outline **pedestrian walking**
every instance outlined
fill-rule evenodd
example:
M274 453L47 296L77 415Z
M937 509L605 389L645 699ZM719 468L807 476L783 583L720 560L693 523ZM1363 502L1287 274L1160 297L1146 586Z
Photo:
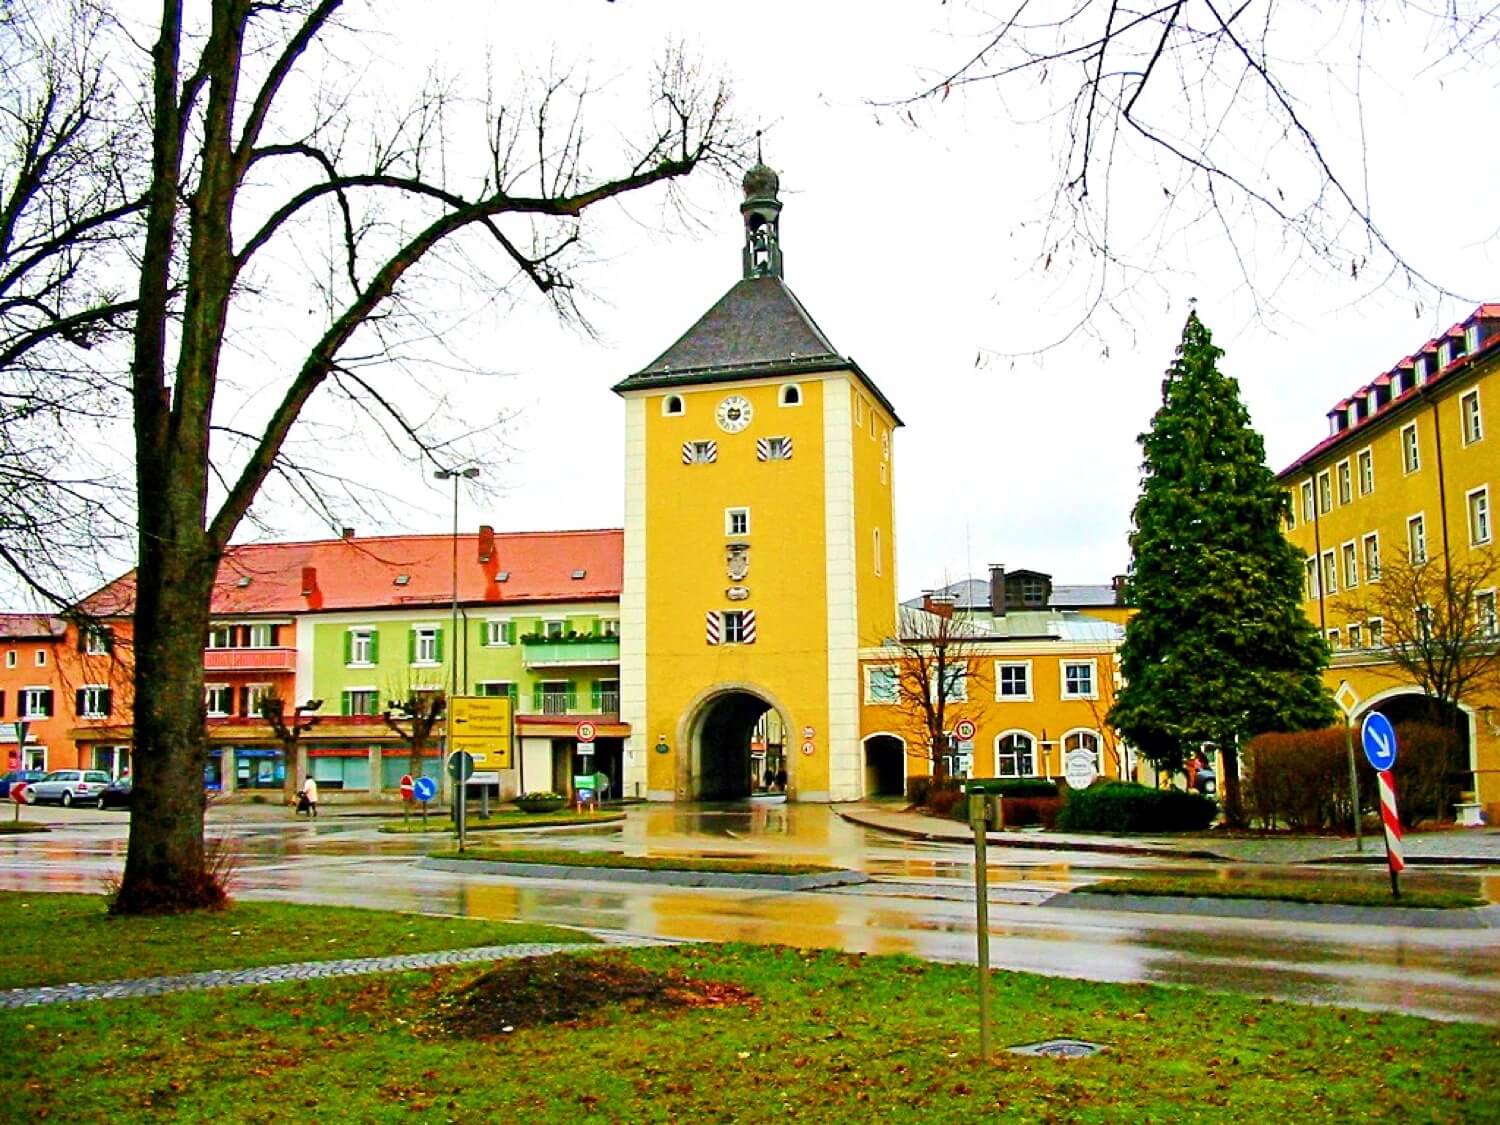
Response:
M784 768L777 771L776 776L776 784L777 788L780 792L785 793L787 788L788 778L787 772Z
M767 768L764 775L764 788L766 792L771 792L774 787L776 777L774 769Z
M316 782L310 775L304 783L299 797L298 812L306 811L310 819L317 819L318 790Z

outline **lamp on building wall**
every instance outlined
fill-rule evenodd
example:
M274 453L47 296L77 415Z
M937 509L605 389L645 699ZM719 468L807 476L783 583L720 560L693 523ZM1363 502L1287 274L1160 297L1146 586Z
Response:
M444 747L445 755L451 757L452 737L452 701L458 694L458 630L459 484L462 479L473 480L481 474L477 466L466 467L436 470L433 475L436 480L451 480L453 485L452 556L451 585L451 613L452 623L449 644L448 692L445 707L445 728ZM457 815L459 851L464 851L464 822L466 781L461 768L455 777L457 784Z

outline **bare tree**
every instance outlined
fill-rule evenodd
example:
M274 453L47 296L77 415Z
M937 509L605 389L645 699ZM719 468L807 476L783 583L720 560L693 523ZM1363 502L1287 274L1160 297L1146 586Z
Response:
M129 249L141 229L148 169L139 158L144 141L143 121L120 95L108 69L110 17L92 0L17 0L0 6L0 566L21 580L37 601L65 609L70 603L67 576L99 551L119 557L134 527L120 466L95 453L102 443L95 440L122 408L127 392L114 343L128 336L137 303L128 283Z
M401 697L390 699L383 713L385 724L398 735L408 749L408 772L414 779L422 776L423 759L434 732L443 721L446 714L446 692L440 688L412 688L407 689Z
M1446 711L1474 697L1500 689L1500 632L1497 628L1495 590L1500 581L1500 560L1491 548L1475 549L1461 562L1438 556L1416 560L1403 548L1381 565L1377 578L1346 593L1334 603L1342 618L1370 629L1369 621L1379 620L1380 637L1366 634L1381 660L1373 670L1396 681L1415 684L1434 703L1433 722L1448 723Z
M879 105L917 125L922 106L935 111L956 94L993 92L1013 133L1038 132L1056 160L1039 214L1019 217L1038 230L1034 265L1042 274L1069 266L1086 275L1087 298L1069 332L1091 330L1100 311L1118 313L1155 270L1162 245L1187 229L1224 247L1257 306L1271 301L1288 264L1258 261L1267 251L1309 261L1363 285L1409 287L1419 308L1449 293L1394 241L1377 216L1366 144L1365 80L1385 80L1373 58L1381 47L1396 48L1413 69L1408 81L1441 83L1446 68L1492 66L1500 43L1500 10L1485 0L1459 0L1437 5L1350 0L1329 5L1296 5L1274 0L1172 0L1132 5L1113 0L1084 0L1061 7L1022 0L981 0L974 8L971 44L913 93Z
M359 115L374 93L347 57L358 32L341 22L343 0L205 0L185 20L182 0L162 0L148 55L132 30L100 17L88 49L108 56L69 79L90 92L65 92L52 116L47 66L14 69L6 56L10 87L33 107L30 146L6 155L6 195L23 203L16 213L46 220L19 260L14 249L0 269L37 261L30 297L7 306L7 381L21 359L73 373L84 387L106 395L117 384L75 355L107 330L129 328L125 382L134 434L136 796L116 911L125 913L185 910L222 902L223 891L205 864L201 764L204 731L202 651L209 626L210 595L222 554L271 477L314 505L330 479L288 457L304 410L321 389L358 402L371 426L434 465L440 439L427 431L427 411L378 384L377 375L432 314L411 298L423 265L466 265L494 290L512 277L544 295L563 317L578 318L572 269L584 245L583 214L597 204L737 161L737 145L724 87L670 51L653 73L648 102L611 153L599 151L585 126L588 89L568 74L543 80L532 97L507 102L492 94L485 109L435 79L410 107L383 106L370 119ZM264 337L293 358L259 365L267 380L249 392L236 373L246 370L247 330L275 296L290 292L300 307L297 323L273 319ZM111 93L140 94L140 138L108 143L114 116L68 128L65 106L105 107ZM56 152L41 180L50 187L19 192L14 167L27 168L26 152ZM128 274L93 267L118 233ZM37 1L38 27L67 27L68 11ZM469 110L483 119L459 142L449 135ZM35 466L47 457L45 447L23 448ZM35 55L46 63L63 57L55 45ZM69 344L72 352L48 359L51 344Z
M977 644L985 635L974 625L954 616L952 602L930 597L922 609L903 606L899 609L896 663L894 667L895 702L900 725L906 735L907 755L925 761L933 781L941 781L946 774L945 757L955 753L954 729L961 720L974 718L978 709L970 705L968 692L971 660Z
M302 736L322 720L315 712L321 708L322 700L310 700L293 708L289 720L286 701L272 691L261 696L258 708L260 716L272 730L282 750L284 771L283 786L283 801L289 805L295 802L300 780L308 773L305 752L301 744Z

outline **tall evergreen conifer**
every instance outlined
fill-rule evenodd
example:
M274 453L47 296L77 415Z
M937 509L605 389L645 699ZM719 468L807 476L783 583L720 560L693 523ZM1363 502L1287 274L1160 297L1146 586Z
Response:
M1287 501L1266 463L1262 437L1253 429L1236 380L1222 375L1216 363L1224 353L1212 345L1210 333L1193 311L1188 318L1176 359L1163 382L1163 403L1140 442L1144 452L1143 485L1135 510L1128 598L1138 611L1128 624L1120 659L1125 682L1108 719L1157 768L1175 770L1205 741L1218 745L1224 757L1223 797L1229 822L1241 822L1237 753L1238 741L1262 732L1316 728L1335 721L1334 705L1318 674L1328 661L1327 645L1300 609L1303 562L1280 527Z

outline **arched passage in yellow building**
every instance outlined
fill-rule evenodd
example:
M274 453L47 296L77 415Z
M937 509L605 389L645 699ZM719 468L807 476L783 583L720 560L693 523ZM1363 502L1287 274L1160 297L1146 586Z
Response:
M1397 726L1410 723L1430 724L1451 733L1449 758L1442 777L1429 776L1421 797L1411 794L1411 798L1420 802L1408 810L1406 801L1402 801L1402 816L1451 816L1451 803L1459 798L1459 793L1475 789L1475 742L1474 717L1470 711L1430 697L1417 690L1400 688L1370 698L1354 719L1360 723L1370 711L1378 711Z
M901 737L890 734L881 733L868 736L864 741L865 763L865 793L866 798L903 796L905 792L906 756L906 743Z
M763 785L767 771L773 780L786 777L793 765L785 750L786 719L771 701L750 688L734 687L708 695L690 715L688 743L691 749L685 788L690 799L709 801L741 800ZM788 780L779 783L790 788Z

